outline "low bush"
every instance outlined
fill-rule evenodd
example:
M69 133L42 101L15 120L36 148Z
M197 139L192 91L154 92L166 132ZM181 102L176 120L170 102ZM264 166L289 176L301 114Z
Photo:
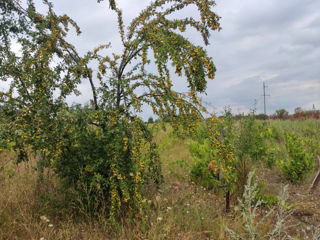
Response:
M287 161L278 161L278 164L283 175L291 182L296 183L304 179L307 175L314 167L313 154L309 153L305 150L303 142L296 134L292 133L286 133L285 138L286 142L285 145L288 155Z

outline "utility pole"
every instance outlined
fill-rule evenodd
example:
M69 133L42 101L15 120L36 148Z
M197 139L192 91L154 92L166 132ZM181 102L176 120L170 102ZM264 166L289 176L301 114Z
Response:
M266 95L265 89L268 87L265 85L265 82L263 82L263 90L264 104L264 113L266 116L266 96L270 96L271 95Z

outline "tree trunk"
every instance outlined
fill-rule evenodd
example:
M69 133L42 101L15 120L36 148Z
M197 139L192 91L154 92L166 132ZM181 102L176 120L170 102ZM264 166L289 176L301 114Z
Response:
M37 169L38 173L36 185L36 191L39 192L40 190L40 188L43 182L44 168L45 154L41 152L40 151L39 158L39 159L37 163Z
M225 198L226 202L226 211L227 213L230 212L230 192L231 191L227 190L226 195L226 200Z

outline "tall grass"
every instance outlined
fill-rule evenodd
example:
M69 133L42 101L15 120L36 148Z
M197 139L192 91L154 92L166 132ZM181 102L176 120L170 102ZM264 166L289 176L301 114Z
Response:
M320 155L320 149L319 145L320 139L320 120L314 119L308 119L306 120L274 120L270 121L271 126L273 126L280 131L282 139L284 138L283 133L285 132L294 133L303 138L306 142L306 144L310 150L315 152L316 155Z

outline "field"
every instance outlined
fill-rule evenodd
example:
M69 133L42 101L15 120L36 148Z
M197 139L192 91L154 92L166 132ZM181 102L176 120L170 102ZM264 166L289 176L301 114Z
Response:
M117 227L111 227L102 215L92 216L85 211L81 212L83 208L72 203L70 196L74 196L72 192L63 192L59 190L59 180L51 170L45 169L43 180L39 188L37 181L36 159L31 156L28 162L15 163L15 154L8 150L3 150L0 155L0 239L231 239L230 229L246 237L245 239L258 239L258 236L250 238L250 234L245 227L245 213L254 209L254 203L250 209L242 209L237 199L242 197L235 194L231 194L231 212L225 213L225 200L222 193L213 188L208 189L191 179L190 172L195 158L188 149L190 138L179 138L169 126L165 130L156 125L149 125L154 135L154 141L158 143L164 181L159 187L147 186L141 210L136 216L123 218ZM320 154L320 121L311 119L303 121L275 120L266 123L271 129L276 129L278 135L274 143L277 150L274 155L275 162L268 167L266 163L262 161L252 162L250 169L255 171L256 177L254 181L258 184L264 183L263 196L270 196L265 203L257 207L256 215L252 221L252 226L256 226L257 222L272 208L273 212L265 218L257 230L261 236L275 228L278 216L283 217L283 228L287 235L287 239L317 239L320 233L316 226L320 221L320 185L313 193L309 193L309 188L317 168L316 156ZM306 151L312 151L314 166L313 170L302 180L295 183L286 179L285 175L279 169L276 161L286 158L284 133L293 132L307 144ZM274 201L281 193L285 185L288 185L288 198L282 207ZM269 141L267 146L271 148Z
M257 54L254 50L243 48L248 39L260 40L252 35L255 31L246 31L246 23L263 24L259 21L236 20L228 17L229 9L224 17L216 12L214 0L157 0L138 3L114 0L97 0L101 9L109 9L106 21L100 15L98 8L91 8L86 4L75 5L71 8L62 1L0 0L0 178L0 239L182 239L320 239L319 181L320 177L320 111L315 107L318 103L317 84L309 70L298 73L295 65L274 63L273 50L261 55L267 68L252 56L243 56L245 52ZM312 109L295 108L293 115L284 109L277 109L274 115L256 114L258 98L249 114L233 115L231 107L225 107L224 114L217 116L208 105L220 109L221 104L214 103L204 95L220 91L223 95L216 95L224 105L250 107L260 80L265 80L281 93L266 93L263 81L264 110L266 114L265 96L280 96L273 99L277 106L304 106ZM232 71L218 76L210 46L212 33L221 31L220 18L232 20L231 30L241 35L225 34L230 41L233 35L241 47L229 52L239 52L240 61L220 49L224 59L233 59L236 67L227 68L241 70L241 74ZM71 14L79 12L82 23L63 13L64 9ZM292 21L311 24L310 11L306 11L306 20ZM229 46L223 37L218 39L218 45ZM239 62L249 66L256 66L262 69L242 67ZM94 19L83 17L95 11ZM76 38L82 32L90 38ZM254 64L246 64L243 59L254 60ZM292 38L287 44L279 42L280 46L290 46ZM268 20L268 11L260 4ZM270 70L271 62L276 64L275 70ZM106 32L99 26L109 26ZM299 89L299 94L287 92ZM55 5L62 4L55 13ZM274 22L270 22L270 29L274 29ZM217 79L212 85L207 81ZM277 44L266 44L278 48ZM283 51L286 55L294 51ZM260 49L266 48L253 44Z

